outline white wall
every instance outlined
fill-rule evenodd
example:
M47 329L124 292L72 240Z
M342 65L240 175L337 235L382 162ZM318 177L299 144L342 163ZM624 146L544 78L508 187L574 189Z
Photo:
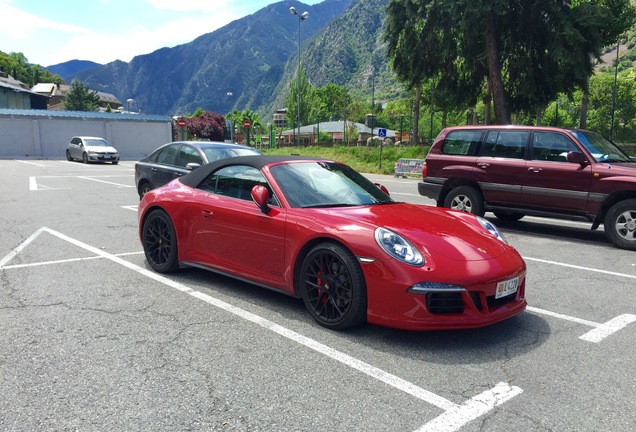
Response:
M163 120L145 120L143 115L137 119L123 118L86 118L55 116L31 115L26 114L14 115L0 113L0 158L21 158L64 159L67 145L72 137L78 135L98 136L106 139L119 151L121 159L128 160L137 160L148 154L158 147L171 141L171 120L167 117Z

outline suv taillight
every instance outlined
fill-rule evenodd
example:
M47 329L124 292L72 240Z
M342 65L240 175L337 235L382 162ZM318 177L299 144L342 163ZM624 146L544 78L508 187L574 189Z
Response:
M427 165L426 162L424 162L422 168L422 176L423 178L427 177L428 171Z

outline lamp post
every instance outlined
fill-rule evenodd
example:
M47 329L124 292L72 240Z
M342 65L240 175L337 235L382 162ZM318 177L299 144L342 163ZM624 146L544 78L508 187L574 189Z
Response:
M301 98L300 94L301 86L301 72L300 49L300 23L306 19L310 14L306 11L299 15L294 6L289 8L290 13L298 17L298 86L297 90L298 94L297 107L297 127L298 131L297 140L297 146L300 147L300 108Z
M129 115L131 113L130 108L131 104L135 101L131 98L127 99L127 109Z

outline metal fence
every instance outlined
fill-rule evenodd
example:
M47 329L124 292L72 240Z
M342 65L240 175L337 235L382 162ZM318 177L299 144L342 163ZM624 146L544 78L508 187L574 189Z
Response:
M394 170L394 177L406 177L410 175L420 176L421 174L424 162L424 159L411 159L401 158L395 163Z

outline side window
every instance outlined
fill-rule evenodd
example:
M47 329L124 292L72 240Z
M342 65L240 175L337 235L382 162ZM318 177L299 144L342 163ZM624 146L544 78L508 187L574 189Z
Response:
M236 165L223 168L213 173L201 182L197 188L209 192L238 199L251 201L251 190L256 185L264 185L270 192L270 197L269 204L279 206L278 202L273 195L270 187L266 180L259 170L252 167L241 165Z
M178 146L170 145L161 150L157 156L156 162L169 165L174 165L175 156Z
M457 130L449 133L445 139L441 151L444 154L451 155L474 156L478 155L479 147L483 135L483 131L473 130Z
M490 131L487 136L479 156L505 158L520 159L524 158L526 146L528 141L529 131L504 130L500 131Z
M182 145L177 156L176 166L185 167L189 163L196 163L202 166L203 161L197 150L193 147L188 145Z
M72 144L79 145L80 143L80 139L78 138L73 138L71 141Z
M574 143L567 137L561 134L553 132L534 132L533 141L532 159L546 161L567 162L567 153L570 151L578 151L578 149Z

